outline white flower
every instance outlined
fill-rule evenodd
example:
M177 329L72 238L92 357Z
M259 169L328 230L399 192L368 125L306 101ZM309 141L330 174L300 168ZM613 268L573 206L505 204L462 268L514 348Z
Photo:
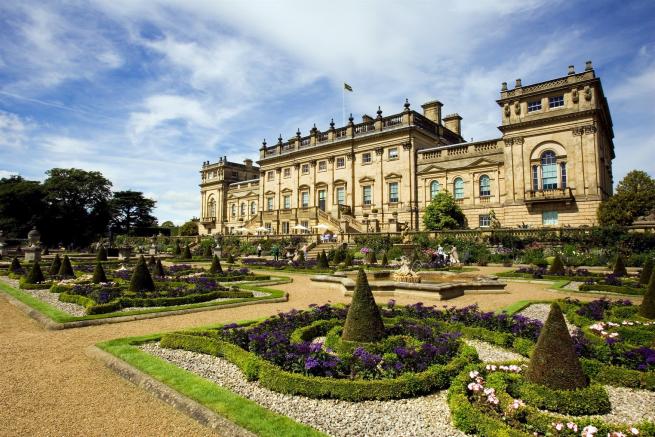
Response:
M567 428L575 432L579 431L578 430L577 424L576 424L572 422L568 422L567 424Z
M632 427L631 429L630 427L630 432L634 435L639 435L639 430L636 428Z
M559 423L560 422L556 423L552 423L553 427L558 431L561 431L564 427L563 423Z
M469 372L469 375L471 379L475 379L479 374L479 372L477 371L473 371Z
M595 426L591 425L587 425L582 431L581 437L592 437L596 434L598 430Z

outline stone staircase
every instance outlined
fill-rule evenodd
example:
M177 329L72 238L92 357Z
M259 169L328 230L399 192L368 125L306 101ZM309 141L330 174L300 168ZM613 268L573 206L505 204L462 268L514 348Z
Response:
M331 250L339 247L345 243L330 242L328 243L320 243L315 246L307 252L307 259L316 259L319 253L324 249L327 254ZM348 243L348 248L352 249L356 246L355 243Z

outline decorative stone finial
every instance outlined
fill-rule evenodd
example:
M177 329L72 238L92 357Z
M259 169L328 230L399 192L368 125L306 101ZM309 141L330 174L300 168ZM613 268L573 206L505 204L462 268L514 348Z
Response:
M296 133L296 135L299 139L301 136L301 132L299 128L298 129Z
M351 112L348 119L350 124L352 124L354 121L354 119L352 114Z
M383 113L380 106L378 106L377 114L377 118L379 119L382 118L382 113Z
M407 98L406 98L405 102L403 106L405 111L409 111L410 109L410 104Z
M262 148L265 149L267 145L267 143L264 137L262 144Z
M311 133L315 134L317 131L318 130L315 123L314 123L312 128L311 129Z
M521 88L522 86L521 80L522 79L518 78L515 83L515 88Z
M502 82L501 87L501 91L507 91L508 87L507 86L507 82Z
M593 70L592 62L593 61L590 60L586 61L585 70L585 71L589 71Z
M568 75L572 75L576 73L575 72L574 65L569 65L568 68Z
M278 140L278 144L282 144L283 142L283 140L281 134L279 134Z
M330 130L334 130L335 124L334 120L332 117L331 120L329 124L330 126Z

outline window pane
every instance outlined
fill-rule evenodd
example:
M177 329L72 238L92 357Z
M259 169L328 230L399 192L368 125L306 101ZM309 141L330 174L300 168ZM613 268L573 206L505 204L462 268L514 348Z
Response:
M370 205L372 202L372 187L370 186L364 186L363 189L363 204L366 205Z
M564 106L564 99L563 95L559 95L561 96L557 96L549 97L549 107L551 108L555 108Z
M530 102L528 104L528 112L530 112L537 111L542 109L541 102L540 100L536 101Z
M490 178L486 175L484 175L480 177L480 196L489 196L491 195L490 184Z
M388 152L389 159L394 159L398 157L398 149L396 148L390 148Z
M479 218L479 227L489 227L490 225L490 216L488 215L480 215Z
M532 166L532 188L535 192L536 191L539 189L538 182L538 166L534 165L536 166Z
M431 199L434 199L436 197L440 190L440 185L438 181L432 181L430 187L430 195Z
M337 203L341 205L341 204L345 204L345 190L343 187L339 187L336 192L337 194Z
M389 202L392 203L396 203L399 201L398 190L399 184L396 182L389 184Z
M563 163L560 163L561 183L563 189L567 187L567 174L566 163L562 162Z
M454 181L454 198L457 199L463 199L464 195L464 184L463 179L457 177Z
M308 207L309 203L309 192L305 191L303 191L301 197L301 206L304 207Z
M556 157L554 152L550 151L547 151L542 154L541 162L542 166L542 190L556 189L558 184L557 183L557 174Z
M542 224L545 225L557 225L558 223L558 212L556 211L546 211L542 212Z

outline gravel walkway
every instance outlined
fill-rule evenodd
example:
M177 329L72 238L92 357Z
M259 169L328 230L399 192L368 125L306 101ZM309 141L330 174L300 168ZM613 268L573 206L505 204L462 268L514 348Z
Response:
M471 339L466 339L465 343L474 347L477 351L481 361L486 362L513 361L527 361L527 359L521 355L487 342Z
M562 288L566 290L571 290L578 291L581 284L582 286L583 282L577 281L571 281Z
M550 304L532 304L527 307L518 313L526 317L539 320L545 322L547 318L550 311ZM574 333L578 329L575 325L571 324L565 316L565 320L570 333Z

